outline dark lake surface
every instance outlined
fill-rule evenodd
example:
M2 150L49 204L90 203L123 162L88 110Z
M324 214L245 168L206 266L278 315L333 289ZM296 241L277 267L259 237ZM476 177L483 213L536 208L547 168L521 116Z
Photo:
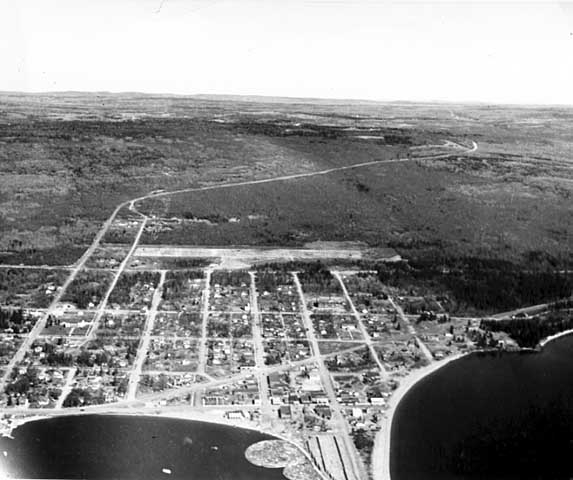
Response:
M390 469L392 480L435 480L482 479L486 480L541 479L556 480L573 478L573 336L569 335L549 343L540 353L502 353L474 354L451 363L422 380L411 389L399 405L392 424Z
M203 422L166 418L139 416L93 415L80 415L54 418L26 423L13 432L14 439L0 438L0 449L7 452L6 456L0 454L0 464L13 476L28 478L146 479L229 480L285 480L281 469L269 469L252 465L244 456L244 452L251 444L274 437L249 430ZM171 474L163 473L164 468L171 470Z

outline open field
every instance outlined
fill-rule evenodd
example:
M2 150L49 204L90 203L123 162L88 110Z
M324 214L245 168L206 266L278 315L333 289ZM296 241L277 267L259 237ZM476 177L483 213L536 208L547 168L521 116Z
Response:
M217 248L184 247L162 246L139 246L133 255L143 263L147 257L162 259L183 258L211 260L212 264L217 264L221 268L246 268L254 265L274 262L305 261L360 260L366 258L391 259L397 256L396 252L391 249L344 248L344 244L338 248L327 245L322 248Z

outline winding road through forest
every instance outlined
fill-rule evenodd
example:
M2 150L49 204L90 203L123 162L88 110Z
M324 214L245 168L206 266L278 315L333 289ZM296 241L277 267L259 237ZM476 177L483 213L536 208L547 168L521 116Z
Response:
M68 287L85 267L86 263L99 246L121 210L127 207L133 213L141 217L141 223L127 255L118 268L99 306L86 340L93 338L101 318L106 310L107 302L120 277L129 264L130 259L138 245L147 224L151 217L137 210L137 204L148 199L165 197L180 194L231 188L297 180L378 165L445 158L455 155L462 155L474 152L478 149L477 143L472 141L472 147L454 148L450 152L413 158L400 158L388 160L376 160L315 171L267 178L217 184L199 187L186 188L170 191L155 191L139 197L125 201L119 204L104 223L83 255L72 267L68 276L54 297L50 305L38 320L5 369L0 381L0 388L3 389L10 378L13 370L24 358L29 349L44 329L50 316L54 314L63 298ZM134 405L137 377L133 375L130 379L130 392L128 401L119 402L115 405ZM200 386L167 392L168 397L186 391L198 390L210 384L201 384ZM359 463L353 457L354 469L357 477L364 476ZM263 368L259 365L260 375L268 374L272 371L280 371L282 368ZM242 378L242 374L235 377L213 382L213 386ZM323 360L319 364L324 378L328 376ZM337 407L336 411L342 422L345 422ZM139 372L144 359L140 358L138 364ZM58 415L66 414L67 410L58 410ZM326 380L326 387L332 390L332 385ZM113 408L113 404L107 404L104 408L108 409ZM360 319L358 311L352 310L356 317ZM307 327L312 328L307 318ZM70 409L68 413L74 413L75 409ZM389 458L383 458L382 462L387 462ZM316 340L313 348L317 350ZM208 312L203 312L203 316L207 316ZM148 400L157 395L150 395ZM302 360L301 365L308 362ZM153 302L158 303L159 297ZM352 451L352 445L347 446ZM380 463L375 460L375 466ZM200 369L204 368L203 362ZM348 297L348 291L344 294Z

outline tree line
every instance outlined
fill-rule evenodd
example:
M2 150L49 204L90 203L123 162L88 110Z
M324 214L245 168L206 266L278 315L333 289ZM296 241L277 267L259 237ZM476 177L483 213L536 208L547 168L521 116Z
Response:
M570 296L573 290L573 273L556 269L547 264L516 264L505 260L471 257L444 257L439 259L433 258L414 259L409 262L403 262L380 264L376 266L378 278L381 282L391 286L409 290L414 289L423 292L441 293L452 297L456 304L450 310L454 311L470 308L484 312L492 312L515 309L522 306L555 301Z
M505 320L482 320L480 326L484 330L494 332L505 332L518 343L521 347L532 348L536 347L541 340L547 337L573 328L573 315L566 312L551 312L542 318L538 317L509 319Z

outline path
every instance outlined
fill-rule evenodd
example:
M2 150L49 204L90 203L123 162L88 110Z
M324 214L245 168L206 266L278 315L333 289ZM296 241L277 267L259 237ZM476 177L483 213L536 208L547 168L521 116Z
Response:
M136 236L128 253L118 268L112 281L98 307L98 309L89 330L88 330L84 344L93 339L95 332L97 329L102 316L107 309L107 305L109 298L126 267L129 263L134 252L145 229L148 219L144 218Z
M518 314L533 315L543 312L549 309L550 305L549 303L545 303L521 308L506 312L499 313L492 316L491 315L491 319L500 320L509 319Z
M261 402L261 413L263 422L272 420L272 410L269 397L269 391L267 387L268 383L267 377L264 371L265 366L264 351L261 329L261 317L258 306L256 285L254 272L249 272L250 278L250 303L252 319L252 327L254 348L255 360L255 369L257 381L259 385L259 390Z
M72 367L67 371L66 380L61 393L54 407L56 409L61 409L65 400L72 390L74 377L77 371L77 367Z
M136 204L146 199L169 196L184 193L200 192L220 189L263 184L307 178L366 167L387 164L414 161L409 158L387 160L377 160L316 171L255 180L251 180L218 184L201 187L188 188L164 192L155 192L123 202L118 205L102 226L94 238L91 244L75 264L61 287L57 292L48 308L34 326L6 367L0 381L0 389L3 390L15 366L23 360L28 350L45 327L48 318L56 311L56 307L63 297L69 285L73 282L88 260L98 247L121 209L127 207L143 218L142 224L128 254L120 266L110 286L101 302L87 337L87 341L93 336L101 317L105 311L108 300L119 278L125 269L139 242L149 217L137 211ZM318 344L311 327L310 333L314 339L313 345L322 376L326 379L325 387L331 398L334 394L330 378L318 349ZM355 451L351 457L355 464L358 458L348 434L342 436L350 452ZM416 160L447 158L452 153L447 153L416 158ZM200 368L205 369L205 341L201 345ZM334 410L336 416L340 417L340 407L334 395ZM476 142L472 142L472 148L456 154L462 154L474 152L478 147ZM363 472L354 464L356 478L361 478ZM303 301L303 308L307 315L306 322L311 321ZM208 312L208 298L207 309L203 311L204 319ZM342 417L343 428L349 428ZM298 283L299 295L303 294ZM201 339L206 340L205 330Z
M156 198L185 193L201 192L206 191L220 189L254 185L292 180L330 174L333 173L371 166L394 163L409 162L414 160L410 158L396 158L398 159L376 160L311 172L287 175L262 179L218 184L199 187L186 188L170 191L152 193L124 202L121 206L128 205L131 211L138 213L143 216L146 216L138 211L136 207L137 203L150 198ZM449 158L452 154L452 152L443 154L431 155L418 158L415 160ZM477 150L478 146L476 142L472 141L472 147L461 152L453 152L457 154L464 154L471 153Z
M390 297L388 297L388 300L399 316L403 322L407 326L409 334L413 335L419 348L426 359L430 363L434 362L434 358L431 352L425 344L419 337L415 329L408 318L404 313L403 309Z
M323 358L320 353L319 344L315 334L311 318L306 305L306 301L298 275L299 274L293 272L293 280L299 296L301 304L301 312L308 339L312 345L313 357L316 361L319 371L321 382L329 399L329 403L332 413L332 419L339 430L340 436L343 440L343 445L351 461L352 472L346 472L350 475L349 480L361 480L367 478L366 473L362 464L351 437L348 425L343 415L341 406L338 401L331 377Z
M164 284L167 271L162 270L159 282L154 292L150 310L147 319L144 332L139 346L133 368L130 375L127 392L126 396L127 400L134 400L136 396L137 388L149 347L156 317L158 308L162 298L163 283Z
M340 272L334 271L331 272L338 281L342 289L345 298L351 309L353 315L358 325L365 342L369 348L372 359L375 361L383 377L387 377L388 374L379 357L375 349L371 338L363 322L360 314L357 310L342 279Z
M140 402L147 401L160 400L180 397L192 392L198 391L207 388L212 388L242 381L253 375L252 371L247 371L231 376L214 380L209 382L174 388L167 391L150 393L140 397ZM280 364L271 366L267 366L262 370L265 375L269 375L272 373L284 372L293 368L305 366L317 362L313 356L305 359L294 361L289 364ZM323 359L332 358L347 353L353 352L364 348L363 342L358 344L343 350L338 350L321 356ZM133 404L139 402L119 402L118 405L129 403Z
M210 286L212 270L207 268L205 271L205 286L202 295L202 320L201 339L200 341L198 358L199 362L197 371L200 373L205 373L205 369L207 362L207 339L209 310Z
M55 313L58 304L64 296L66 290L75 279L79 272L83 269L86 262L99 245L100 241L104 237L120 209L126 204L119 205L98 232L92 243L76 263L75 267L73 268L61 287L57 292L48 308L40 319L36 323L6 367L0 381L0 391L4 390L6 383L10 376L14 367L24 359L26 353L39 335L45 328L48 318Z

